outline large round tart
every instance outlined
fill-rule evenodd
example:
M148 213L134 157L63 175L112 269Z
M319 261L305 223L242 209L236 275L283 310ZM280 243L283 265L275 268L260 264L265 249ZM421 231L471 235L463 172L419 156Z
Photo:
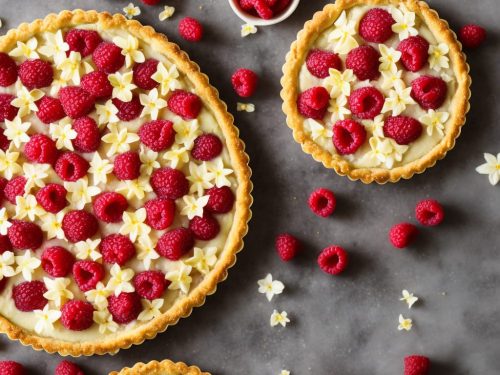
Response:
M189 366L182 362L175 363L169 360L164 360L160 362L156 361L152 361L146 364L144 363L137 363L131 368L125 368L118 372L112 372L108 375L210 375L209 373L203 372L196 366Z

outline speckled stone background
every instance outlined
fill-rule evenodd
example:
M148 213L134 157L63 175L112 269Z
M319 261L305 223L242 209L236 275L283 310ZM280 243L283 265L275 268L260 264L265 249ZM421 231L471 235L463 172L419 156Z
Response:
M260 74L261 84L257 95L251 101L256 104L256 113L235 113L237 123L251 159L255 201L250 229L245 248L228 278L204 306L195 310L192 315L153 340L114 355L75 359L90 375L105 374L136 362L168 358L195 364L216 375L274 375L285 367L294 375L402 375L402 359L406 354L421 353L432 357L434 375L494 375L500 373L500 260L499 256L500 186L492 187L486 177L475 173L475 167L484 162L482 152L500 153L500 136L498 94L500 49L498 42L500 3L496 0L465 1L457 0L434 0L430 3L456 29L464 23L476 22L488 28L491 37L485 46L469 55L473 79L472 109L456 147L446 158L424 174L394 185L364 185L335 175L301 151L284 122L279 95L281 70L285 55L298 29L328 1L303 0L294 15L282 24L260 29L257 34L242 40L239 34L241 22L232 12L226 0L168 0L160 3L176 6L177 12L171 20L160 23L157 16L161 8L143 6L139 21L153 26L181 45L209 76L233 112L237 101L230 85L230 75L237 67L249 67ZM0 0L0 16L4 24L2 32L20 24L65 9L81 8L119 12L129 1L97 0L52 0L46 1ZM446 206L447 219L443 225L434 229L423 229L421 239L410 249L399 251L392 249L387 240L387 231L392 224L405 220L414 222L413 211L416 201L428 197L436 198ZM31 374L51 374L61 357L35 351L0 337L0 359L13 359L28 365ZM352 257L349 269L339 278L323 274L316 264L318 251L331 244L342 244ZM338 209L330 219L316 218L307 207L307 195L318 186L332 188L338 196ZM274 236L281 231L291 231L306 243L305 255L290 264L281 263L273 248ZM199 18L207 28L202 43L192 44L180 40L176 31L178 20L187 15ZM257 281L269 272L286 284L285 292L270 303L257 290ZM286 328L270 328L269 319L273 309L287 310L293 322ZM399 300L401 290L407 288L422 299L410 310ZM409 332L398 332L397 322L400 312L414 320L414 329Z

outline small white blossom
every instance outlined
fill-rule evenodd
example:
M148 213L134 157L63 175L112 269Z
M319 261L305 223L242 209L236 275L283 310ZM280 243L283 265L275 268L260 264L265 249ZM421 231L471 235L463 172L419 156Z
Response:
M271 301L274 296L282 293L285 287L283 283L278 280L273 280L272 274L267 274L265 278L258 281L259 289L258 288L259 293L265 294L268 301Z

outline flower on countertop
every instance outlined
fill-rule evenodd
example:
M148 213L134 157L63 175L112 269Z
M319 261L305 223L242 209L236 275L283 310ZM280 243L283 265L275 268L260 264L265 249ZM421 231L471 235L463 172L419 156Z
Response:
M143 53L139 49L139 40L132 35L128 35L126 39L119 36L113 38L113 42L122 49L121 54L125 56L126 68L131 67L133 63L142 63L145 61L145 57ZM131 101L129 100L123 100L126 101Z
M152 241L150 236L142 237L138 245L137 259L143 262L145 270L149 270L151 266L151 262L159 258L159 254L155 251L155 246Z
M43 55L47 57L52 57L56 65L62 62L67 57L66 53L70 48L68 44L64 40L61 29L54 33L47 33L44 35L45 39L45 45L39 47L38 51Z
M76 251L76 258L83 260L90 259L96 261L102 258L102 254L98 251L98 247L102 239L91 240L93 239L86 239L88 240L78 242L74 244Z
M3 133L7 138L9 140L15 145L15 147L19 149L23 143L27 143L30 139L30 137L27 133L31 126L31 122L21 122L21 117L15 117L12 121L5 118L5 129Z
M17 265L16 270L16 274L22 274L23 278L27 281L32 281L32 275L35 271L35 270L39 268L41 264L41 260L36 257L31 255L33 254L30 250L26 250L24 255L15 256L15 261Z
M26 42L17 41L17 45L14 49L9 52L9 55L13 57L23 57L27 59L38 59L39 57L38 53L36 52L38 44L36 37L32 37Z
M164 10L163 11L159 13L159 19L160 21L164 21L172 17L175 12L175 8L172 6L164 6Z
M61 307L66 300L72 299L74 295L68 288L71 283L71 279L62 277L60 277L53 279L44 276L43 280L47 289L43 296L50 301L53 301L56 307Z
M428 136L433 136L435 130L442 138L444 135L444 125L449 118L449 112L437 112L431 108L427 113L419 118L419 121L425 125Z
M129 236L131 241L134 242L140 237L147 237L152 228L145 223L146 219L146 209L143 207L133 212L124 211L122 217L123 223L119 231L120 234Z
M99 333L101 334L112 333L116 332L119 326L113 319L112 315L110 314L108 310L103 310L99 311L93 311L93 319L95 323L99 325Z
M72 140L77 137L77 132L73 129L71 120L69 117L65 117L57 124L51 123L49 126L49 132L50 136L56 143L56 147L61 150L65 148L71 151L74 151Z
M39 206L35 196L30 194L25 197L23 196L16 196L16 207L15 209L16 213L13 219L22 219L28 217L30 221L34 221L36 217L42 217L46 213L44 209L40 206Z
M2 207L0 210L0 235L4 235L3 236L7 235L8 228L11 226L12 226L12 224L9 220L8 214L5 207Z
M115 263L111 268L109 272L111 276L107 284L106 288L112 292L113 292L116 297L122 293L131 293L135 291L135 289L131 282L134 276L134 272L131 268L122 269L119 265Z
M125 193L127 199L131 199L131 198L135 197L140 200L144 198L146 194L153 191L151 186L149 182L149 176L142 176L137 179L121 181L120 185L116 189L116 191Z
M153 88L155 89L150 90L148 94L139 94L140 101L143 106L141 114L140 113L141 118L146 116L146 114L150 116L152 120L157 120L159 113L159 111L167 106L167 102L163 99L159 97L159 94L157 88Z
M193 147L194 141L201 133L200 127L198 121L199 120L188 121L184 121L182 120L174 124L173 127L176 133L175 136L175 144L182 144L185 148L189 150Z
M257 33L258 30L256 26L252 24L246 23L248 24L243 24L241 27L241 37L246 37L249 35Z
M287 311L282 311L281 313L276 310L274 310L270 318L270 323L271 327L274 327L278 325L278 324L284 327L290 322L290 320L287 315Z
M487 162L477 167L476 169L477 173L489 175L489 181L492 186L496 185L500 180L500 152L496 157L492 154L488 153L484 153L484 157Z
M169 166L174 169L178 167L176 166L181 166L186 163L189 162L189 153L187 149L188 148L177 146L179 145L174 144L171 149L164 153L163 158L163 159L167 160L170 164Z
M379 49L381 56L379 59L380 64L378 69L381 71L398 71L396 63L400 60L402 53L390 47L388 47L384 44L379 44Z
M92 202L92 197L96 196L101 193L101 189L99 187L90 185L89 187L87 176L78 180L73 182L69 182L65 181L64 186L68 193L70 193L67 199L70 203L74 209L82 210L86 204Z
M192 270L192 267L187 265L180 261L180 267L176 270L171 271L166 274L165 278L171 282L167 289L175 290L179 289L182 293L187 294L189 291L192 280L190 274Z
M285 287L283 283L278 280L273 280L272 274L268 273L264 279L258 280L257 284L259 285L259 290L258 288L259 293L265 294L268 301L271 301L274 296L282 293Z
M414 294L405 289L405 290L402 291L402 298L400 298L400 301L403 301L408 304L408 308L411 309L412 305L418 301L418 297L414 296Z
M180 82L176 79L180 77L176 65L172 64L168 69L163 63L164 62L159 62L157 66L157 71L151 76L151 80L152 79L160 84L160 91L162 96L166 95L171 91L180 88Z
M209 200L209 195L205 195L198 198L194 197L190 195L184 195L183 198L184 206L181 211L180 214L188 217L189 220L192 220L195 216L201 217L203 216L204 208L207 204Z
M278 375L289 375L291 374L290 371L286 370L281 370L280 374Z
M138 134L127 131L129 130L124 126L119 126L116 124L109 124L108 127L110 132L106 134L102 137L102 141L110 145L110 146L106 154L109 158L113 155L118 153L122 153L126 152L130 150L130 144L139 141L139 137Z
M238 102L237 105L237 111L242 111L246 112L251 113L255 111L255 105L251 103L244 103Z
M49 177L49 174L51 169L51 165L43 163L35 164L25 163L23 166L23 173L26 180L25 188L25 192L29 192L33 187L45 187L45 179Z
M336 98L340 96L349 96L351 91L351 84L355 79L354 72L350 69L346 69L342 72L333 68L329 68L329 76L324 79L324 85L330 93L331 98Z
M220 188L221 187L226 186L231 187L231 182L226 176L232 175L233 170L229 168L225 168L224 164L221 157L218 157L217 159L210 161L205 164L207 164L208 172L213 175L213 181L215 182L212 184Z
M440 71L443 68L449 68L449 59L446 55L449 53L449 49L448 45L444 43L441 43L437 45L429 45L429 62L430 68L436 71Z
M117 107L113 103L111 99L108 99L104 105L100 104L96 104L96 113L98 116L98 124L101 125L111 123L116 123L120 121L117 115L119 111Z
M333 31L329 33L328 38L328 43L334 43L333 49L336 53L343 54L347 54L351 50L358 47L358 41L353 37L357 34L356 27L356 22L347 20L347 14L344 10L335 22Z
M3 176L7 179L11 179L15 175L22 171L21 165L17 163L20 153L18 152L6 150L7 151L0 150L0 172L3 172Z
M192 162L189 165L189 174L187 177L188 181L190 181L190 188L189 193L198 193L198 196L203 196L204 191L214 186L212 182L211 182L215 177L214 173L208 171L207 167L207 163L203 162L202 164L198 165Z
M16 89L17 97L11 101L11 105L15 107L19 108L17 116L21 118L27 115L32 111L34 112L38 111L38 106L37 108L36 102L46 94L44 92L38 89L29 90L24 86L20 84L16 83Z
M102 159L97 151L93 157L92 161L90 163L90 167L88 172L93 174L93 181L94 185L101 183L107 184L107 175L111 173L113 169L113 164L107 159Z
M393 116L397 116L403 112L409 104L410 105L415 104L415 102L411 96L412 87L405 88L404 84L396 82L393 90L390 90L388 98L387 97L385 101L381 112L383 113L391 111Z
M160 310L162 307L165 301L163 298L151 300L141 299L143 311L138 315L137 320L142 321L149 321L161 315L162 314Z
M105 310L108 306L108 298L113 292L107 288L103 283L99 281L96 285L95 289L88 290L84 293L87 300L95 306L99 310Z
M50 304L46 304L42 310L38 309L33 311L34 315L35 315L36 321L34 328L35 332L39 335L43 333L51 333L54 329L54 323L58 321L62 315L61 311L57 310L50 310L49 305Z
M108 79L111 84L113 88L112 94L113 98L116 98L124 102L131 102L133 95L132 90L138 87L132 83L133 79L133 73L134 72L130 71L122 74L118 72L109 75Z
M134 5L133 3L129 3L126 7L123 8L123 11L128 19L132 19L133 17L138 16L141 14L141 11L139 7Z
M415 27L415 21L416 17L414 12L410 12L403 3L399 9L395 8L391 8L391 13L395 21L395 22L392 26L392 31L398 34L400 40L404 40L410 36L414 36L418 35L418 31Z
M207 274L210 270L217 262L217 247L211 246L204 249L199 248L194 246L193 256L185 261L186 264L191 266L203 274Z
M412 319L408 318L404 318L402 314L400 314L399 317L399 321L398 330L403 330L410 331L412 328Z
M65 235L62 226L62 221L65 215L65 211L61 211L56 214L48 213L43 216L41 222L42 220L41 229L46 233L47 239L57 238L60 239L64 239Z
M6 251L1 254L0 255L0 280L1 280L5 277L11 277L15 275L16 273L13 267L13 266L15 262L15 257L13 252L11 251Z

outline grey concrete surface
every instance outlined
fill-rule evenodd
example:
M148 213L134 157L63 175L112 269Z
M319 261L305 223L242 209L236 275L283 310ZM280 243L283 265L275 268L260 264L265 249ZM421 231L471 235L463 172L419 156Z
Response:
M492 187L486 177L475 173L475 167L483 162L483 152L500 153L500 111L497 85L500 81L498 32L499 0L434 0L430 2L455 29L465 23L476 22L485 26L492 37L484 48L469 54L473 80L472 110L455 149L432 169L410 180L393 185L365 185L336 176L301 151L285 125L279 97L281 68L289 45L305 21L328 1L303 0L294 15L284 23L259 30L256 35L242 40L239 35L241 21L232 13L226 0L170 0L161 2L176 7L178 12L171 20L160 23L157 17L161 7L141 6L142 14L137 19L153 26L180 44L211 78L234 113L237 101L230 86L230 75L237 67L248 67L258 72L262 80L258 93L252 100L258 110L253 114L235 113L237 122L251 158L255 201L253 218L245 248L228 278L204 306L195 310L192 315L153 340L115 355L75 359L91 375L104 374L139 361L168 358L193 363L217 375L277 375L282 368L289 369L293 375L402 375L402 357L412 353L421 353L432 357L434 375L494 375L500 373L500 260L499 256L500 186ZM4 24L1 32L49 13L78 7L119 12L129 2L120 0L52 0L48 1L0 0L0 15ZM445 204L447 216L445 223L437 229L422 229L421 239L410 249L396 252L387 242L387 230L393 223L405 220L414 221L413 211L416 201L432 196ZM29 366L30 374L51 374L61 357L31 350L1 337L0 358L17 360ZM329 244L342 244L351 254L351 266L341 277L333 278L321 272L316 264L317 253ZM332 188L338 196L338 209L330 219L321 219L311 214L306 203L308 193L318 186ZM304 256L290 264L281 263L273 249L274 236L281 231L290 231L300 237L306 245ZM192 45L179 39L176 29L178 20L187 15L199 18L207 28L202 43ZM257 290L257 281L269 272L286 284L285 292L270 303ZM270 328L268 319L274 308L288 312L293 322L286 328ZM399 300L401 290L407 288L422 299L411 311ZM412 332L397 332L397 320L400 312L414 320Z

